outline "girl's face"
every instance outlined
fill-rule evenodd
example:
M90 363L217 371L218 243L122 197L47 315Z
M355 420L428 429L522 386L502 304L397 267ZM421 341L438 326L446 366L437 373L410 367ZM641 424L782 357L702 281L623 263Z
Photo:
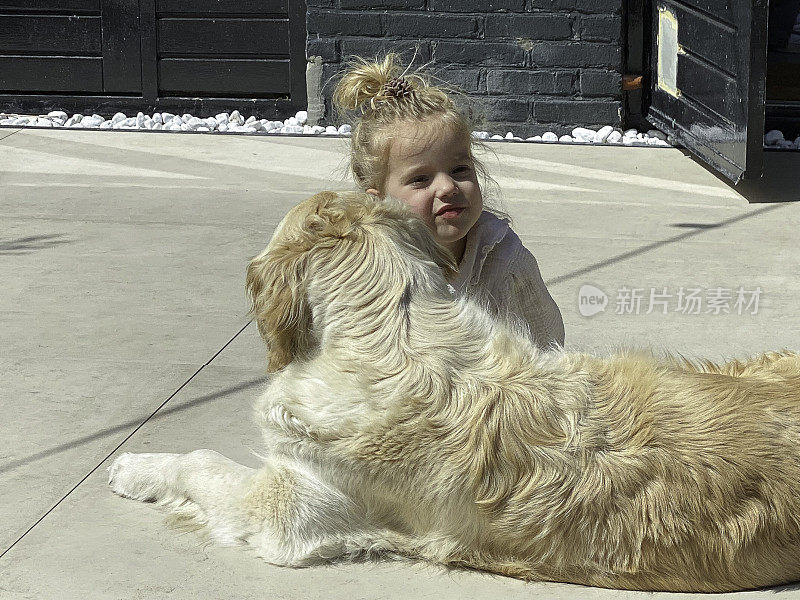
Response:
M468 232L478 219L483 207L481 191L473 161L471 157L469 139L445 127L437 129L431 126L410 126L396 128L397 134L390 147L387 174L383 191L371 189L367 192L380 196L389 195L402 201L429 226L438 242L452 251L458 261L462 258Z

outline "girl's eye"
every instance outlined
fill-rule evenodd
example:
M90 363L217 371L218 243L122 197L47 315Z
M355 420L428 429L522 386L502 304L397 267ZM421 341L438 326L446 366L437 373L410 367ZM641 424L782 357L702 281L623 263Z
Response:
M457 167L456 167L453 172L459 174L465 174L471 172L471 167L468 165L461 165Z

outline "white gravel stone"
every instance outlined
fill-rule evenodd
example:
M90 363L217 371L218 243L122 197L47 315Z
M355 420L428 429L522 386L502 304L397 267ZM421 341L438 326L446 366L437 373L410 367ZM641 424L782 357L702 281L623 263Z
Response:
M595 130L581 127L579 127L572 130L571 138L586 141L592 141L597 133Z
M152 116L139 112L133 117L128 117L122 112L118 112L108 119L96 114L89 115L75 114L69 118L66 112L56 110L44 115L36 116L0 115L0 124L15 126L59 127L93 129L97 128L108 129L181 131L276 134L331 135L351 135L352 125L330 126L309 125L307 111L300 111L284 120L259 119L254 115L244 118L238 110L218 113L213 117L197 117L187 113L177 115L167 112L154 112ZM552 132L523 138L512 131L493 135L487 131L471 131L473 139L507 141L554 142L574 144L603 143L642 146L668 146L667 137L663 132L653 129L646 132L640 132L632 128L625 131L610 124L596 129L577 127L569 134L559 136ZM793 141L783 139L783 134L776 130L765 134L765 144L781 148L800 149L800 136Z
M794 149L794 142L788 140L784 140L780 143L779 147L785 149Z
M603 127L597 131L592 140L595 143L602 143L606 142L610 134L614 132L614 127L609 125Z
M784 136L781 130L771 130L765 134L764 139L764 143L769 146L775 145L779 145L784 140Z
M188 130L195 130L199 127L204 125L204 121L196 117L190 117L185 123Z

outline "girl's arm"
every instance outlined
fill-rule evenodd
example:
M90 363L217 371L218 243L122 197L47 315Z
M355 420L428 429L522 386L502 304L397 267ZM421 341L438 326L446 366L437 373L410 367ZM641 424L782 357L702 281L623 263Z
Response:
M509 273L508 280L508 309L514 316L528 324L531 333L537 345L544 349L555 343L563 347L565 339L564 325L561 313L556 303L553 299L543 280L535 256L523 248Z

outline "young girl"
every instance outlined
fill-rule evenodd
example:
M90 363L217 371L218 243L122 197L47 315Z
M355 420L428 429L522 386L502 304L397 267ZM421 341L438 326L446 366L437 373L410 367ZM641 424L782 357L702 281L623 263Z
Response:
M357 59L337 85L332 101L340 111L358 111L351 139L350 167L358 186L377 197L390 196L401 200L428 225L437 240L454 254L458 264L458 273L450 283L458 293L483 296L499 314L509 313L527 324L537 344L543 348L564 344L564 329L561 314L544 283L535 258L523 245L507 221L484 209L479 177L488 180L484 167L473 155L472 123L443 88L434 85L421 73L403 74L397 56L391 53L378 63Z

